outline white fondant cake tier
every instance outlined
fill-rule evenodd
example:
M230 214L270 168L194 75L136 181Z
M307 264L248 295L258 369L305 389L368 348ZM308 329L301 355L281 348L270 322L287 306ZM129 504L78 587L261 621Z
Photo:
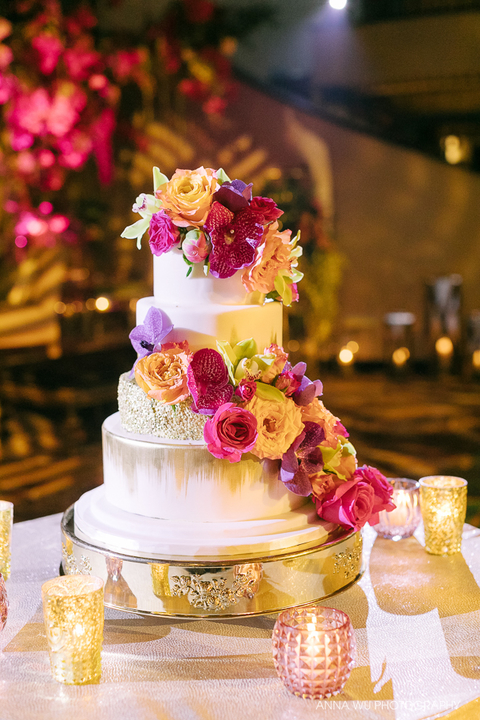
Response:
M173 556L178 559L236 557L251 557L291 551L297 552L313 545L320 545L335 538L339 531L336 526L319 520L312 503L296 510L262 519L243 521L194 522L183 519L171 520L148 518L118 508L111 504L106 496L105 487L101 486L83 495L75 504L75 533L80 539L112 551L139 557L168 559Z
M167 253L153 257L154 269L154 297L160 305L164 304L191 307L199 303L205 304L240 305L245 303L246 291L241 280L243 270L238 271L235 275L227 279L219 279L210 275L205 276L203 263L194 264L190 276L186 278L188 267L183 258L183 253L176 248Z
M143 324L146 315L151 306L157 307L163 311L166 321L174 325L174 329L164 338L163 342L180 342L187 339L192 352L206 347L217 349L216 339L228 342L233 345L252 336L256 341L260 353L272 343L282 344L282 304L271 300L263 305L236 305L204 304L200 299L188 306L169 304L154 297L146 297L138 300L136 311L137 325Z
M217 459L210 454L203 441L171 441L156 437L130 433L122 428L119 412L107 418L103 426L103 456L105 492L107 500L118 509L148 517L199 523L246 521L273 518L305 505L314 510L311 500L289 492L278 477L278 461L260 461L248 453L237 463Z

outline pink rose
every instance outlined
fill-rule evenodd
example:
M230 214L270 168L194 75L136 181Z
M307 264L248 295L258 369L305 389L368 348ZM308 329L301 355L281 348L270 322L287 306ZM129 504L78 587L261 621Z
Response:
M348 481L335 481L335 490L320 498L315 500L318 515L327 522L332 522L357 531L369 521L374 519L372 515L375 503L375 494L373 486L358 477ZM378 518L372 523L377 522Z
M375 468L370 466L364 465L355 471L353 478L363 482L367 482L373 489L375 497L374 505L372 510L373 516L369 522L373 525L378 522L378 513L384 510L389 511L395 509L395 505L392 501L393 489L386 477Z
M180 235L178 230L162 208L151 216L149 229L149 242L151 250L154 255L159 256L173 248L179 242Z
M231 463L239 461L243 453L250 451L256 443L257 437L257 421L254 415L248 411L237 406L233 403L225 403L219 407L214 416L205 423L204 430L204 438L210 452L215 457L222 459L227 458Z

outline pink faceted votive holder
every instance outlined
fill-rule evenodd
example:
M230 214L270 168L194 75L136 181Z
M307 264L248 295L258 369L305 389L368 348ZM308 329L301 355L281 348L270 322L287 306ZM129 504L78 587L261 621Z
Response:
M374 526L375 530L380 537L397 541L412 536L421 521L421 514L419 500L419 482L412 479L402 478L391 478L390 482L393 488L393 494L392 499L397 508L389 512L383 510L379 514L379 523Z
M327 698L340 692L346 683L354 666L356 646L354 630L348 615L336 609L311 605L305 607L288 609L279 615L275 624L273 634L273 658L277 673L287 689L294 694L306 698L316 699Z
M5 626L7 621L8 611L9 604L7 595L6 586L2 573L0 571L0 632Z

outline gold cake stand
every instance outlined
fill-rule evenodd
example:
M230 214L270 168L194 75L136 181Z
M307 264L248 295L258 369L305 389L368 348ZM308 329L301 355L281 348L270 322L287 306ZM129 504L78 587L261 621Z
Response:
M266 557L253 553L248 557L209 557L190 559L182 557L134 557L91 544L75 535L74 508L72 505L64 514L62 522L62 566L65 574L99 575L105 582L105 605L111 608L144 615L180 617L234 617L276 613L286 608L318 602L343 590L358 580L364 571L361 532L349 532L339 529L333 533L320 545L291 547Z

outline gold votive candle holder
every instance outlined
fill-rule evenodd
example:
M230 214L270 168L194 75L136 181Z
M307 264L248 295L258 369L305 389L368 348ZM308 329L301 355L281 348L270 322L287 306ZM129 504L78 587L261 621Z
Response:
M450 555L461 551L461 547L463 527L466 515L467 493L467 481L463 478L452 476L428 476L420 479L420 503L424 526L425 540L425 550L431 554L440 555Z
M297 696L313 699L327 698L340 692L347 682L355 661L356 644L354 630L348 615L337 609L312 605L301 608L293 608L280 613L274 627L272 642L274 664L278 675L288 690Z
M103 638L104 615L103 580L94 576L68 575L47 581L42 587L42 595L44 618L52 674L54 679L65 684L80 685L99 682L101 675L101 653Z
M374 526L375 532L381 537L395 541L410 537L415 531L420 524L421 516L419 500L419 482L412 479L406 478L392 478L388 480L392 486L393 490L392 500L397 507L391 511L381 511L379 514L379 522Z
M0 500L0 571L6 581L10 577L11 556L11 542L13 519L13 512L14 508L13 503L6 501Z

